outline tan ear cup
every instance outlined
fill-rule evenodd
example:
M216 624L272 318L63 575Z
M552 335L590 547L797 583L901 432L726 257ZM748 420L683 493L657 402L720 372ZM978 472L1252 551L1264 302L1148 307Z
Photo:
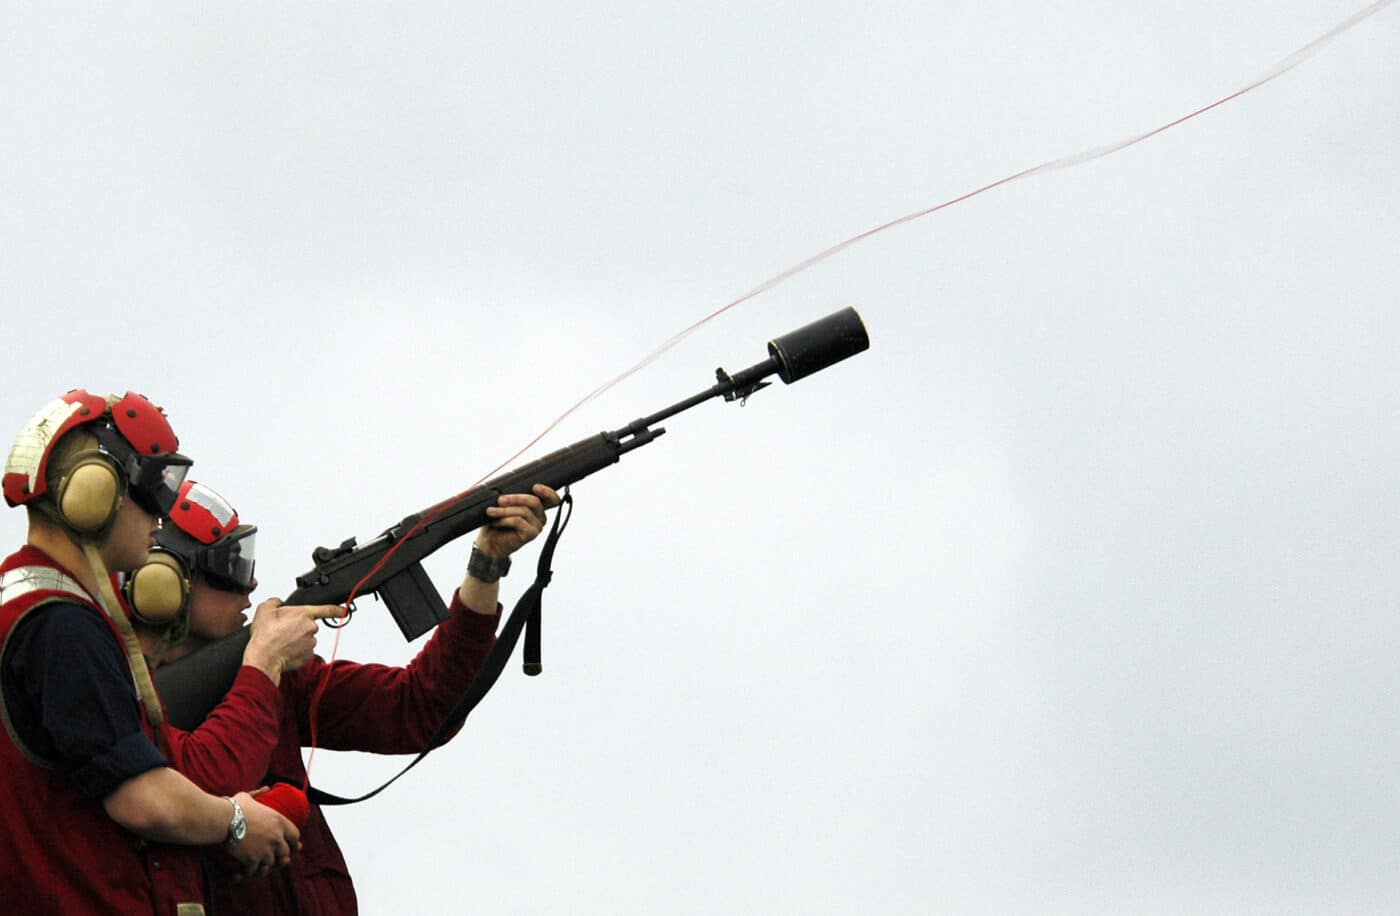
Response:
M71 468L61 479L55 497L60 517L69 527L82 534L95 534L104 530L116 516L124 494L123 483L110 459L101 453L94 452L87 455L78 455Z
M175 620L187 606L190 590L190 582L181 560L167 551L155 548L149 555L146 563L128 577L125 587L126 595L134 615L143 622L153 625L165 625Z

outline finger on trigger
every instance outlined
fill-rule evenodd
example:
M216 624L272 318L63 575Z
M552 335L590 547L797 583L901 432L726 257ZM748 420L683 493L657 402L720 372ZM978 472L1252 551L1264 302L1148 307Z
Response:
M307 610L307 617L312 620L337 618L343 616L344 612L344 608L340 605L319 605L315 606L309 606Z

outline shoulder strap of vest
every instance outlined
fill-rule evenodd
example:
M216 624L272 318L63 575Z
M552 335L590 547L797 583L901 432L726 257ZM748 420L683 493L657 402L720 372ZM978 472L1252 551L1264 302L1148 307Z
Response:
M0 576L0 604L7 604L32 592L41 591L52 591L70 594L88 604L92 604L92 599L78 582L61 570L43 566L25 566L12 569Z
M133 674L139 698L149 720L159 733L163 734L160 727L164 720L163 709L156 691L140 644L120 601L116 596L99 551L95 544L85 540L83 547L91 568L98 581L101 599L99 603L109 620L115 625L126 651L127 659Z

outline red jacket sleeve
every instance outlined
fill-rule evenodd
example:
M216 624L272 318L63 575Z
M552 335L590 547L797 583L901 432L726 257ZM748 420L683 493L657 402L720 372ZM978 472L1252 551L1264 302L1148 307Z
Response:
M317 656L286 682L288 700L297 718L301 745L311 744L309 712L312 700L323 679L328 682L315 712L318 746L334 750L352 750L386 754L416 753L422 751L467 689L493 645L501 611L499 604L494 615L477 614L462 605L454 589L449 618L439 626L414 660L404 667L337 661L329 665Z
M281 691L264 672L249 666L242 666L230 691L199 727L189 733L166 725L169 758L173 767L201 788L214 794L229 795L257 788L268 771L272 752L277 743L283 696Z

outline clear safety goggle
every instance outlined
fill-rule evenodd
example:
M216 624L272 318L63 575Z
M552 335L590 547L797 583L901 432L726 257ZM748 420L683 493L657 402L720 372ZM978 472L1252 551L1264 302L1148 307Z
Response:
M127 478L128 492L132 500L145 511L157 517L165 516L173 507L192 462L190 458L175 452L158 455L143 455L133 449L115 428L104 424L98 424L97 437L103 449L119 461Z
M194 557L193 567L203 574L210 585L221 590L246 593L253 589L254 583L256 526L240 526L236 530L215 544L200 549Z

